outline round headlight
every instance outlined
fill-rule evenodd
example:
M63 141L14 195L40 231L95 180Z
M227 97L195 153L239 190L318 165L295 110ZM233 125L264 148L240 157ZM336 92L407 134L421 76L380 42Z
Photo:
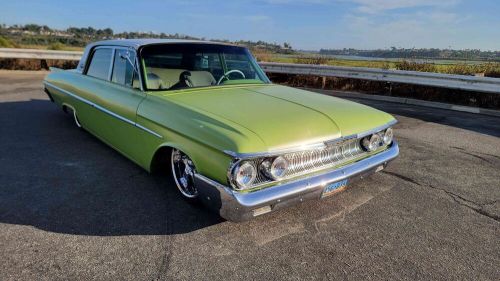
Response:
M272 178L276 180L282 178L285 174L288 168L288 162L284 157L280 156L276 158L275 158L270 167L270 168L269 172Z
M379 134L373 134L373 135L363 138L362 142L362 146L367 150L369 151L373 151L375 150L379 147L381 142L381 138Z
M256 168L252 164L248 162L244 162L236 168L235 173L235 180L239 187L244 188L246 188L252 184L255 179L257 175L257 173Z
M393 139L393 132L392 128L387 128L385 132L383 138L383 142L387 145L391 144L391 143Z

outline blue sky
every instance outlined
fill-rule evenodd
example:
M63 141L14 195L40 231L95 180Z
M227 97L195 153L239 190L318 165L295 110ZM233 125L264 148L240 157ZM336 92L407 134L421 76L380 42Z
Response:
M24 0L22 1L5 1L1 4L0 15L0 23L13 24L37 23L63 29L70 26L103 28L109 27L116 31L146 31L187 34L199 37L239 40L260 40L279 43L290 42L294 48L307 49L332 48L361 48L359 49L398 47L427 47L446 48L451 47L455 49L476 48L486 50L500 50L500 1L494 0L338 0L263 0L251 1L237 0L227 1L197 0L175 1L161 0L129 1L102 0L70 1L50 0L44 1Z

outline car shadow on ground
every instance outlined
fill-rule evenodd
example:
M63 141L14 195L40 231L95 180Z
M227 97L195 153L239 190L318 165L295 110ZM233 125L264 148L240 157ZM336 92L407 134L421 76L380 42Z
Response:
M193 206L182 200L174 186L167 177L151 175L85 131L76 127L70 115L65 114L48 100L37 99L28 101L6 102L0 104L0 223L31 226L48 231L68 234L102 236L137 235L163 235L187 233L208 227L223 222L220 217L201 206ZM388 103L362 101L367 104L391 113L409 117L466 129L495 136L499 134L496 118L441 110L436 113L434 109L416 109L410 106ZM487 118L485 122L476 119ZM478 127L473 124L485 124Z
M25 225L48 231L68 234L102 236L135 235L165 235L191 232L224 221L217 215L200 206L192 205L182 199L168 177L151 175L85 131L74 126L72 118L65 114L49 101L43 100L0 103L0 184L0 223Z

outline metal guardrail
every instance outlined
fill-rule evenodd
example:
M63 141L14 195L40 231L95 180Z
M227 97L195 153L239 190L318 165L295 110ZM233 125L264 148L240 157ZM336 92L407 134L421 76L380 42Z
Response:
M4 48L0 48L0 58L10 58L33 59L43 59L66 60L80 60L81 56L82 56L83 52L71 51L61 51L49 50L27 49Z
M500 79L496 78L469 76L410 71L377 69L373 68L312 65L277 63L267 63L259 63L265 72L287 74L310 75L326 77L334 77L349 78L365 80L389 82L448 88L489 93L496 93L500 94Z
M332 66L297 64L279 63L261 62L260 65L265 72L274 73L304 75L311 75L325 77L337 77L376 81L399 83L438 87L464 90L500 94L500 78L494 78L457 75L410 71L377 69L373 68ZM79 60L83 52L69 51L58 51L46 50L24 49L0 48L0 58L48 59L71 60Z

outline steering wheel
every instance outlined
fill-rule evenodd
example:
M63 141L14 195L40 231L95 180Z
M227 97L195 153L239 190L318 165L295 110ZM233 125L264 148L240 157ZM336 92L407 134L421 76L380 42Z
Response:
M240 74L243 78L244 79L246 79L245 75L242 71L235 69L231 70L230 70L223 74L219 80L217 81L217 85L221 85L220 84L224 78L228 80L229 80L229 79L228 75L232 73L236 73Z

